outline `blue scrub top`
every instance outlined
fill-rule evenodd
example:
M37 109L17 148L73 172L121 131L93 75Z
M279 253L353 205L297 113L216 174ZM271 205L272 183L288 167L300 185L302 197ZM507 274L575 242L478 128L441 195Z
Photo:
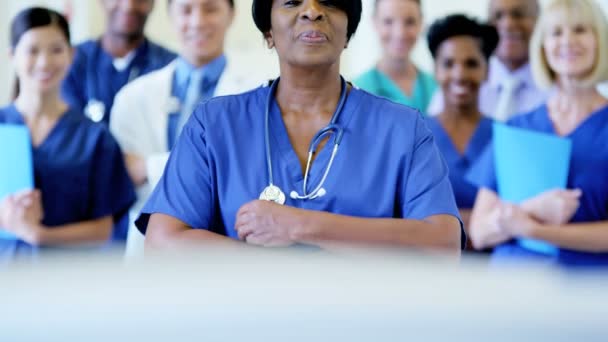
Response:
M275 184L287 194L286 205L300 208L368 218L404 218L420 220L432 215L445 214L459 217L448 175L448 170L420 113L412 109L353 88L350 92L337 123L345 129L342 142L324 186L327 192L325 196L312 200L294 200L287 195L293 190L302 192L303 174L298 157L293 149L277 103L273 101L269 115L270 142ZM172 216L195 228L205 229L237 239L237 233L234 228L237 211L242 205L258 198L263 189L269 184L265 152L264 116L269 87L262 87L243 94L214 98L198 106L185 127L170 157L164 174L135 223L144 234L151 213L160 213ZM310 173L310 189L318 184L331 155L333 136L313 162Z
M473 208L478 189L478 187L467 180L466 176L470 168L475 164L486 147L491 142L492 136L492 120L485 117L481 119L463 154L458 151L451 139L439 121L437 117L428 117L427 124L434 136L437 145L447 163L449 170L449 177L453 188L457 206L462 209L469 209Z
M606 221L608 216L608 160L608 106L595 112L566 137L572 141L572 151L567 182L567 189L581 188L582 192L580 206L572 219L571 223ZM495 248L494 255L495 260L519 258L547 259L551 262L555 262L567 266L608 265L608 253L593 253L579 252L566 249L559 249L557 255L548 256L527 250L512 241ZM484 152L478 163L472 167L467 177L481 187L485 187L497 191L497 184L493 149L491 144ZM547 106L543 105L529 114L515 117L507 123L512 126L557 135L550 119Z
M90 40L77 45L75 49L75 57L68 75L64 81L62 89L63 98L78 112L85 113L85 109L90 101L102 101L105 111L103 122L108 124L115 96L122 87L135 78L164 67L176 57L174 53L150 41L146 40L136 49L134 58L125 70L119 72L113 65L114 58L103 49L100 40Z
M116 220L127 215L128 210L135 200L134 188L126 170L119 146L104 125L93 123L78 111L70 109L59 120L42 143L32 151L35 187L41 191L44 214L43 224L50 228L63 225L102 218L111 215ZM35 253L37 249L21 241L9 240L0 240L0 258L18 255ZM11 106L0 109L0 123L24 125L22 117L13 104Z

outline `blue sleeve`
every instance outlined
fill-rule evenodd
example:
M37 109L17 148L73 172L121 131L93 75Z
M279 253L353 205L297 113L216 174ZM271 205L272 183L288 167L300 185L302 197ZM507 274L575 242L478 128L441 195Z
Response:
M436 145L432 134L425 124L420 114L416 121L414 149L409 164L409 171L400 189L401 207L403 218L421 220L434 215L452 215L460 220L460 216L456 204L452 188L448 176L448 168ZM465 247L466 239L461 220L461 247Z
M150 215L156 213L168 215L180 220L191 227L199 229L211 229L213 208L213 187L211 179L210 162L207 151L206 134L204 125L201 120L204 106L199 106L192 115L184 128L176 145L171 153L163 175L143 209L135 224L141 232L145 234Z
M493 143L489 143L482 152L480 156L470 168L465 176L466 180L480 188L487 188L497 192L497 184L494 157L494 152Z
M448 175L448 169L436 145L432 134L425 124L423 119L420 115L416 120L414 151L409 161L409 171L401 189L402 211L404 217L419 220L432 215L445 214L459 217Z
M65 79L62 84L62 97L71 107L83 114L87 104L86 87L86 77L88 76L86 70L86 56L84 52L81 48L76 48L75 53L74 60Z
M92 212L93 218L100 218L105 216L112 215L116 221L128 212L131 205L135 202L136 198L133 184L129 176L125 166L123 156L119 146L107 129L103 126L103 131L97 144L94 163L93 191Z

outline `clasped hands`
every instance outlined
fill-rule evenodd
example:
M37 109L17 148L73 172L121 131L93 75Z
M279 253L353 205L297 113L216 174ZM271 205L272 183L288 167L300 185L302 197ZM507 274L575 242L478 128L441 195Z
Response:
M580 204L581 190L577 189L571 190L554 189L543 193L530 199L519 205L502 202L494 211L492 215L493 228L501 231L512 238L519 237L529 237L534 234L534 231L541 226L560 226L569 222L576 212Z

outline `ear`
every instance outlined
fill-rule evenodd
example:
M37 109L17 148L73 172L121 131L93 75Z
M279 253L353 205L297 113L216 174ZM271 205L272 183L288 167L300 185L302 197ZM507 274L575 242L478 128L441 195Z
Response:
M273 49L275 46L271 31L267 31L269 32L264 33L264 38L266 42L267 46L269 49Z
M227 26L230 27L234 21L235 18L237 14L235 8L230 8L229 21Z

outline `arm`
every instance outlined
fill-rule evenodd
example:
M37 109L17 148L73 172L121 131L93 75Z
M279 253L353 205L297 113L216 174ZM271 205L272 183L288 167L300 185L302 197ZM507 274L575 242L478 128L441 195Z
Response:
M177 249L181 247L192 247L198 245L212 245L216 247L227 246L232 247L245 246L245 244L236 240L202 229L193 229L180 220L168 215L156 213L151 215L148 223L145 242L147 249Z
M460 255L460 223L457 218L449 215L435 215L422 220L392 219L367 219L333 214L325 212L318 212L304 211L300 224L294 226L292 235L295 242L313 244L325 249L330 250L343 244L379 247L415 247L424 249L439 250Z
M360 246L390 248L417 247L424 249L439 250L460 254L460 223L457 218L449 215L434 215L422 220L417 220L386 218L361 218L283 206L270 202L257 200L246 204L238 211L235 228L238 232L240 239L252 244L268 247L284 247L295 243L312 244L328 250L338 251L348 247Z
M40 225L33 229L34 234L30 237L28 242L34 245L47 246L67 246L76 245L101 244L109 241L111 235L113 224L113 219L110 215L99 219L75 223L56 227L48 228Z
M608 221L603 221L599 222L562 225L563 226L536 224L526 237L545 241L560 247L584 252L599 253L603 253L608 252Z

